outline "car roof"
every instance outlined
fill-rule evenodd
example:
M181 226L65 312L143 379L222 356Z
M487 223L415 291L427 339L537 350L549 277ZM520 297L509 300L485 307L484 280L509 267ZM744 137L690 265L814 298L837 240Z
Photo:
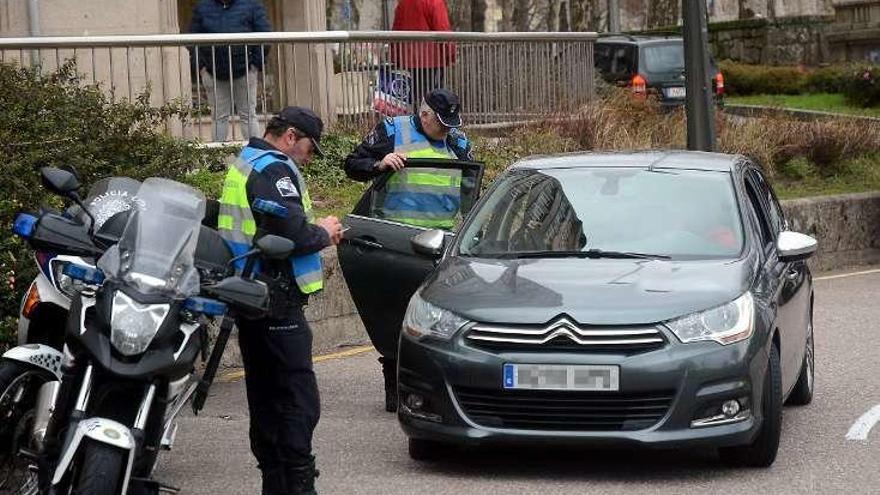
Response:
M510 170L530 170L625 167L630 168L646 168L717 171L722 172L732 172L743 159L741 156L721 153L673 150L668 151L606 152L584 152L536 156L526 158L512 165Z

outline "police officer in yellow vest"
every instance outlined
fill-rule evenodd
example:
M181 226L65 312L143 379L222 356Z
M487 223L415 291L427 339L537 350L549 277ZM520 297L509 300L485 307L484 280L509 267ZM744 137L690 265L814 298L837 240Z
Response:
M426 94L417 115L388 118L378 124L346 159L344 164L345 172L350 178L361 181L368 181L391 171L380 213L388 220L429 228L453 229L460 207L461 171L441 168L407 168L407 158L429 158L473 160L471 143L458 128L462 125L459 97L448 89L436 89ZM385 378L385 394L386 408L389 412L397 410L396 377L396 360L382 356L381 361Z
M271 314L264 318L252 320L241 318L236 322L239 332L239 342L246 373L246 385L250 416L251 448L262 474L264 495L313 494L316 471L311 449L312 434L320 415L319 395L311 360L312 334L302 310L309 296L323 287L320 251L326 247L338 244L342 237L342 226L336 217L325 217L313 223L309 193L299 167L305 166L314 154L322 155L319 143L324 123L311 110L299 107L287 107L269 121L263 138L252 138L228 171L224 183L218 219L219 231L236 255L250 250L254 238L268 233L283 236L295 241L295 251L289 261L261 261L258 278L267 282L270 288ZM272 201L288 208L287 218L281 218L250 210L256 199Z

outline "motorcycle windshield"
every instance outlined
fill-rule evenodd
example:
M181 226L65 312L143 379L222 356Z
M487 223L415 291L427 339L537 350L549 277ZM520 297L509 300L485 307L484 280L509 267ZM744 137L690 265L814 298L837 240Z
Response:
M133 207L140 207L141 203L137 195L141 183L134 179L126 177L108 177L95 182L90 188L84 202L88 210L95 218L95 231L99 230L110 218L119 213L128 211ZM78 206L74 205L69 208L70 214L84 223L87 221L87 217Z
M204 195L196 189L174 181L158 178L151 178L144 181L137 192L138 207L133 209L118 244L109 249L99 261L98 265L108 277L135 287L142 294L166 294L174 296L189 296L199 292L199 276L194 264L195 253L202 220L205 214L206 202Z

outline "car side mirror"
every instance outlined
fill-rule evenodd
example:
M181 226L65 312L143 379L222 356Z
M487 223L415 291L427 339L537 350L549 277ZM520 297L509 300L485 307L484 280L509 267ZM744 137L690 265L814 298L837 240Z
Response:
M816 251L818 246L817 240L810 236L796 232L790 231L784 231L779 234L776 245L777 249L778 257L781 262L793 262L807 259L813 255Z
M41 174L42 183L46 189L55 194L66 197L70 197L80 188L80 184L75 174L67 170L51 167L42 167Z
M283 259L290 256L295 247L295 243L291 240L284 237L273 235L265 235L257 240L256 247L263 256L270 259Z
M421 233L411 238L411 244L413 249L416 253L432 257L438 257L442 254L445 238L445 231L437 229L433 229Z

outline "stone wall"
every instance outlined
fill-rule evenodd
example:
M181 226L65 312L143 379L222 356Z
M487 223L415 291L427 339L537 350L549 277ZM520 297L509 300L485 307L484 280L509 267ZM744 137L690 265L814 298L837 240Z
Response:
M730 59L753 64L788 65L803 64L813 66L831 61L825 40L832 18L821 16L808 16L806 17L792 17L774 20L758 19L711 24L708 29L714 57L719 60Z
M811 261L814 270L824 271L833 270L855 265L880 263L880 192L790 200L782 202L792 230L812 235L819 240L819 252Z

